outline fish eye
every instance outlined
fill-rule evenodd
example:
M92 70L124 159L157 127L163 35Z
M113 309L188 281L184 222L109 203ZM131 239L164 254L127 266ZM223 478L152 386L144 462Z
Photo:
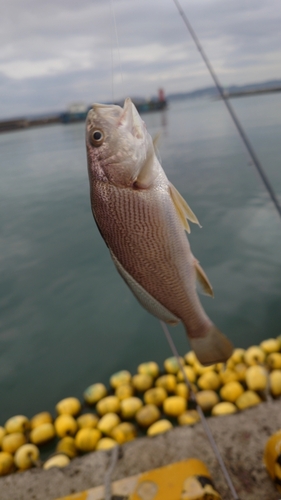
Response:
M90 142L91 142L93 146L97 147L101 146L104 140L104 135L102 131L98 129L94 129L90 134Z

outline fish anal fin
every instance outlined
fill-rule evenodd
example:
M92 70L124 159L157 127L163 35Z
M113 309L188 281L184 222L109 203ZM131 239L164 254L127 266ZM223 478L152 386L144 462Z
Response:
M189 342L197 357L201 364L205 365L209 365L221 362L226 362L231 355L233 351L233 345L225 335L213 324L208 332L206 336L202 337L194 338L189 338Z
M206 274L200 265L198 260L194 259L194 263L196 272L196 275L197 279L201 286L204 293L209 296L214 297L214 294L212 286Z
M169 324L176 325L181 320L176 316L164 306L160 303L143 288L126 270L117 258L114 253L110 250L111 257L119 273L122 277L133 293L142 306L149 312L158 318Z
M170 195L178 215L183 225L185 230L189 233L190 233L190 228L188 223L186 219L190 220L192 222L197 224L201 227L199 222L196 216L191 209L187 203L178 191L173 185L174 184L169 183L169 187Z

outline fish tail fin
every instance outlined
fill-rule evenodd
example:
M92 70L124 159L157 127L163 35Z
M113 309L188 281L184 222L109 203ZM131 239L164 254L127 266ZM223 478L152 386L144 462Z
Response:
M221 362L226 362L231 355L233 350L233 345L223 333L219 331L215 325L212 325L206 336L202 337L192 338L189 337L189 341L199 361L203 365L209 365Z

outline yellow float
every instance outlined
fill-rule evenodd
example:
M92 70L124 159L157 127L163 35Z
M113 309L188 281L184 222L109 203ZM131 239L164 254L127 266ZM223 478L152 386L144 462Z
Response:
M183 413L187 408L187 399L181 396L170 396L164 401L163 406L163 410L166 415L173 417L177 417Z
M4 426L7 434L14 433L23 433L29 429L30 425L30 423L27 417L22 415L16 415L7 420Z
M161 419L163 420L160 420L151 425L147 430L147 435L152 436L167 432L169 430L173 427L170 421L165 419Z
M53 421L52 415L48 412L42 412L33 416L31 420L30 421L30 426L31 430L43 424L48 423L52 423Z
M266 371L264 367L257 365L253 365L248 368L246 372L245 378L248 389L255 391L264 391L266 388L268 384L268 376Z
M237 412L237 408L233 403L229 402L220 402L213 407L211 412L212 416L219 416L236 413Z
M11 473L14 469L14 459L12 455L13 454L7 453L9 452L0 451L0 476L3 476Z
M219 375L214 371L207 371L201 375L197 381L197 384L200 389L205 390L218 390L221 385L221 380Z
M148 374L137 374L132 377L132 385L135 390L139 392L144 392L152 387L154 381L152 376Z
M21 470L26 470L34 466L36 462L39 458L40 453L38 447L33 444L28 443L21 446L16 452L14 458L15 465Z
M249 391L245 391L242 395L237 398L236 402L235 402L237 407L241 410L243 410L256 405L262 402L261 398L254 391L248 390Z
M122 371L117 372L110 377L110 384L113 389L115 389L120 386L126 384L128 384L131 380L131 375L129 371L125 370L120 370Z
M281 370L274 370L269 374L269 378L270 390L271 392L274 397L277 397L281 395Z
M121 401L121 410L120 412L123 419L130 419L134 417L136 413L143 405L143 403L141 399L137 397L131 397Z
M266 360L266 363L270 370L279 369L281 369L281 353L277 352L275 352L270 354L269 354Z
M96 447L96 451L105 450L110 449L116 446L118 446L118 442L111 438L107 437L106 437L99 440Z
M182 382L177 384L175 392L176 395L184 397L187 401L189 397L189 389L185 382Z
M219 403L219 397L217 393L215 391L211 390L205 390L198 392L196 395L196 399L197 403L205 413L211 411L214 406L218 403Z
M147 404L149 405L145 405L140 409L139 409L135 416L135 418L138 424L142 427L148 427L154 423L155 421L159 420L161 415L159 410L157 406L153 404Z
M135 439L137 435L137 430L135 426L131 423L127 422L122 422L124 423L121 423L112 430L111 437L120 445L124 443Z
M148 362L140 364L137 369L138 373L142 374L146 374L151 375L154 379L157 377L158 377L160 371L157 363L153 361L149 362Z
M184 358L186 363L190 365L193 365L198 362L198 360L196 356L194 351L189 351L189 352L185 354Z
M168 397L167 391L162 387L154 387L156 388L152 388L145 392L144 397L144 402L147 404L153 404L157 406L161 406L166 398Z
M115 392L115 396L121 401L124 399L131 397L134 395L134 388L129 384L124 384L116 388Z
M241 348L235 348L230 358L234 363L235 364L243 363L244 359L245 351L245 349Z
M120 402L117 396L107 396L99 401L96 406L96 409L99 415L102 416L106 414L107 413L118 413L120 410Z
M279 430L269 438L266 444L264 451L264 455L263 459L267 470L270 476L276 484L277 489L281 494L281 465L280 467L281 459L281 430Z
M97 384L93 384L86 389L83 394L84 400L85 400L87 404L92 405L96 404L98 401L107 396L107 390L104 384L100 383L95 383Z
M67 455L63 454L58 454L50 458L44 463L43 468L43 469L47 470L54 467L62 468L66 466L70 463L70 459Z
M76 420L71 415L65 414L63 415L58 416L54 423L55 430L58 437L62 438L69 435L69 436L73 436L76 434L78 427Z
M113 429L120 423L120 419L118 415L114 413L107 413L100 419L97 425L97 429L101 431L103 434L110 435Z
M257 346L250 346L245 352L244 357L244 361L246 364L250 366L259 364L263 364L265 360L265 353L261 347Z
M233 369L226 368L225 370L221 370L219 374L221 381L222 384L226 384L230 382L237 381L239 377L238 372Z
M175 376L178 372L180 368L180 365L178 359L175 357L169 357L171 358L167 358L164 362L164 368L167 373L175 374ZM185 365L184 360L181 356L180 358L180 362L183 367Z
M14 433L5 435L2 440L2 448L3 452L7 452L11 454L14 454L20 446L26 444L27 440L24 434L20 432L16 432Z
M248 366L244 363L239 363L235 365L234 370L234 371L237 375L237 381L243 382L244 380L245 382L246 373Z
M281 343L279 338L270 338L261 342L260 345L261 349L267 354L278 352L281 350Z
M89 452L94 451L99 440L101 439L102 435L101 431L97 429L85 428L84 429L80 429L77 433L75 437L75 445L77 449L83 452Z
M62 415L66 414L67 415L76 416L80 413L81 409L81 404L79 400L77 398L73 397L67 397L69 398L65 398L59 402L56 406L56 410L58 415Z
M223 386L220 390L220 395L222 400L224 400L228 402L234 403L237 399L240 396L244 393L244 389L241 383L237 381L231 381L233 382L229 382Z
M54 438L56 434L54 425L51 423L44 423L34 428L30 433L30 439L31 443L32 443L39 446Z
M6 431L4 427L0 426L0 449L1 447L2 441L4 436L6 435Z
M93 428L97 427L97 422L98 424L99 419L96 414L90 413L86 413L79 416L76 421L79 428Z
M78 451L75 444L75 440L72 436L67 436L63 438L57 443L56 450L56 452L65 454L71 459L75 458L78 454Z
M161 387L167 391L168 392L174 392L176 388L177 382L176 376L172 374L167 374L159 377L155 382L155 386L157 387Z
M187 410L178 417L178 423L180 426L189 425L193 425L199 422L200 421L200 417L198 412L195 410Z
M195 382L197 377L194 367L188 366L187 365L183 367L183 370L189 382L193 383ZM177 379L178 382L182 382L185 381L185 378L183 374L182 369L178 370Z

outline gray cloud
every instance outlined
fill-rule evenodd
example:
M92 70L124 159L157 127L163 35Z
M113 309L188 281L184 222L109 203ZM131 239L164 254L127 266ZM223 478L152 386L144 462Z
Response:
M1 93L0 116L11 116L65 108L68 103L76 100L88 102L111 99L112 63L113 58L115 97L130 95L150 95L156 92L159 85L164 86L167 92L185 91L210 84L210 79L172 0L112 0L117 23L123 82L121 80L110 0L50 0L46 2L42 0L11 0L5 4L0 21L0 89ZM280 78L281 44L281 12L279 0L182 0L182 5L220 77L223 84L242 83Z

